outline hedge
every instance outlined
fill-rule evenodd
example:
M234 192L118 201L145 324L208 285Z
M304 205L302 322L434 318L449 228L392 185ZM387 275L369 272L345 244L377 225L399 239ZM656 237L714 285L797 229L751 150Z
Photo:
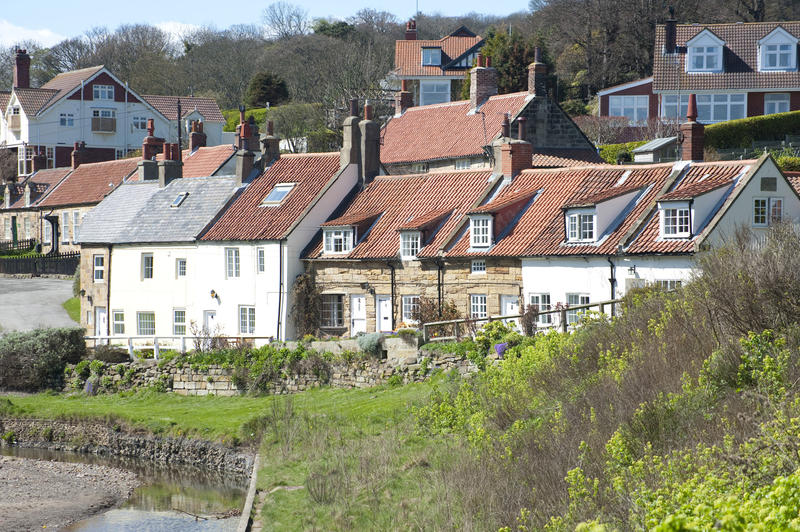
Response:
M750 148L754 141L783 141L786 135L793 135L800 134L800 111L793 111L784 113L751 117L708 125L705 129L705 146L710 148L721 149Z
M236 131L236 127L240 121L240 113L238 109L231 109L227 110L223 110L222 113L226 121L222 131L228 132L232 132ZM266 108L257 108L255 109L250 109L245 111L245 119L247 120L251 116L255 118L255 123L262 127L266 120Z
M0 338L0 389L31 392L47 389L63 389L65 365L69 363L77 363L86 353L84 337L85 330L81 328L60 328L58 329L39 329L27 332L11 332Z
M599 146L599 155L604 161L610 164L617 164L619 155L625 153L630 155L630 160L632 160L632 150L647 143L649 141L636 141L632 142L615 144L608 144Z

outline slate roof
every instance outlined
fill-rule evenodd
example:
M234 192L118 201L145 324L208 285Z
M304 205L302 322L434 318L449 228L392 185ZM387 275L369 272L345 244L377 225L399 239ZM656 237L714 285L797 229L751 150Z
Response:
M65 178L41 203L41 207L56 207L68 205L93 204L98 203L116 187L137 170L138 159L133 158L102 162L82 164Z
M23 182L17 185L19 189L18 195L15 200L11 202L10 209L25 208L24 201L24 185L31 182L31 206L36 206L43 197L46 192L54 187L60 182L72 171L72 167L62 167L60 168L46 169L40 170L30 176Z
M480 36L471 36L449 35L438 40L397 40L395 48L395 67L394 74L400 78L423 76L464 76L471 65L465 68L452 68L444 70L447 65L483 41ZM422 51L423 47L436 47L441 48L442 52L441 66L422 66Z
M356 196L339 220L363 218L363 213L381 213L366 234L357 235L359 240L349 254L326 255L322 253L322 240L320 235L309 247L308 258L343 259L392 258L398 256L400 240L397 231L408 226L415 216L425 216L429 213L447 211L453 213L445 218L441 226L421 246L418 257L434 257L453 231L463 224L465 214L489 191L491 171L459 171L399 176L379 176Z
M177 179L160 189L157 181L140 182L123 184L90 212L84 220L80 232L81 243L133 243L192 242L214 219L240 188L234 177L200 177L192 179ZM181 193L189 193L179 207L170 206Z
M182 96L142 95L142 97L145 101L168 119L172 121L177 120L177 102L180 98L183 116L190 114L196 109L202 114L206 121L213 122L226 122L215 99L211 98Z
M293 154L283 155L261 175L252 181L246 189L205 233L200 240L206 241L233 240L270 240L283 238L298 218L339 171L339 152L331 153ZM293 188L279 205L261 206L262 201L277 183L296 183Z
M749 23L693 25L679 24L676 29L677 34L676 43L683 53L675 54L677 65L671 64L672 56L662 54L665 36L665 25L656 26L653 69L654 75L653 90L657 92L664 91L732 90L741 89L767 89L776 88L783 89L800 87L800 70L788 72L758 72L758 41L780 26L795 37L800 37L800 22L759 22ZM709 29L725 42L723 53L723 73L691 74L685 71L686 51L686 43L705 29Z

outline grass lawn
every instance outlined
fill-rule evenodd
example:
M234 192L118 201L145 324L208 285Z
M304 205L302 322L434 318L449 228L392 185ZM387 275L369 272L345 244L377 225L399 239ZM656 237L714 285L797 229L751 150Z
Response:
M65 310L71 319L77 323L80 323L80 301L78 297L74 297L69 299L62 303L62 306Z

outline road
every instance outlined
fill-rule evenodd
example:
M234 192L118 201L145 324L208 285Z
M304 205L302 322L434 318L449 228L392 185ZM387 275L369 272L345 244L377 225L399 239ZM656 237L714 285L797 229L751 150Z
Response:
M30 330L42 327L74 327L78 325L71 320L61 304L72 296L72 281L45 278L20 279L0 277L0 331L5 332L16 330Z

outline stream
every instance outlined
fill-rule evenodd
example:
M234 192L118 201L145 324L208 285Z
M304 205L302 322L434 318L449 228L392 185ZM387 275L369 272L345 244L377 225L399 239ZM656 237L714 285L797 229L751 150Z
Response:
M111 530L124 532L189 531L236 531L240 513L246 495L248 479L214 471L210 472L186 466L167 466L129 458L18 447L0 447L0 454L25 458L66 462L97 464L125 469L136 473L141 483L129 498L118 507L84 520L75 523L64 529L71 532L98 532Z

